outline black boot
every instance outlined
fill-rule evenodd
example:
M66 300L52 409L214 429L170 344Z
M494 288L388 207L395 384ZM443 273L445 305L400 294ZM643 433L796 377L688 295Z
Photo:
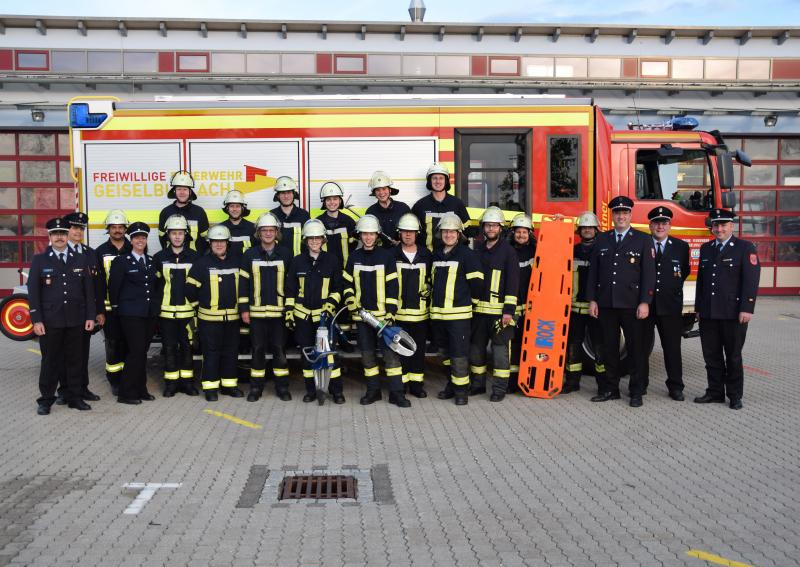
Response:
M404 395L401 390L400 392L393 392L389 394L389 403L393 404L401 408L406 408L411 407L411 403Z
M443 400L452 399L454 396L454 388L452 382L448 381L448 382L443 390L437 393L437 398Z
M423 386L423 382L414 381L409 383L408 384L408 389L410 394L417 398L427 398L427 393Z
M468 405L468 386L459 386L454 388L455 405L459 406Z
M221 387L220 392L225 395L235 398L239 398L244 397L243 392L237 387Z
M246 401L250 402L254 402L259 400L262 394L262 388L252 387L251 388L247 396Z
M382 399L382 394L380 390L372 390L368 389L364 396L360 400L360 405L369 405L373 403Z
M180 390L185 394L189 396L198 396L199 392L195 386L192 378L186 378L179 381Z
M206 401L211 402L219 401L218 400L218 391L215 389L211 390L206 390L204 393Z
M166 380L164 390L163 397L167 398L174 397L174 396L178 390L178 380Z

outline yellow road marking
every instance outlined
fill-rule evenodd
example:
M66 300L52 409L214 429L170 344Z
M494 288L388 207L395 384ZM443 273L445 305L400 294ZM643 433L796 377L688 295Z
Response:
M228 414L221 412L208 409L203 410L205 413L226 419L240 425L253 429L262 429L263 426L249 422Z
M727 567L753 567L752 565L745 563L724 558L720 556L699 550L690 550L686 552L688 556L697 558L708 562Z
M41 351L33 348L28 348L27 351L41 356L42 355Z

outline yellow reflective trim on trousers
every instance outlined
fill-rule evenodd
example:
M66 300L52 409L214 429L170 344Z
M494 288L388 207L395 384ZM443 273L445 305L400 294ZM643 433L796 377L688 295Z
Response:
M568 364L567 366L567 370L571 372L575 372L582 371L582 364L583 363L579 362L578 363Z
M493 372L493 376L499 378L509 378L510 376L510 369L494 369Z
M314 378L314 374L313 370L309 369L303 369L302 372L304 378L308 379L312 379Z
M289 369L287 368L273 368L273 375L277 377L281 377L290 375L289 374Z
M451 382L456 386L464 386L469 385L470 380L469 376L464 377L460 377L453 375L451 375Z
M393 368L386 368L386 375L389 376L401 376L402 374L402 368L400 367L397 367Z
M167 380L176 380L178 379L180 375L180 371L165 371L164 374L164 379Z
M510 368L510 372L514 373L518 373L519 371L519 366L517 365L511 365Z
M483 365L485 366L470 366L470 371L474 374L486 374L487 372L487 366Z
M106 371L106 372L113 373L121 372L123 370L124 366L124 362L114 364L106 363L105 367Z
M266 374L266 370L264 369L260 369L260 370L253 368L251 368L250 373L250 377L253 378L264 378Z
M223 378L219 381L221 382L221 386L227 388L232 388L237 387L238 383L238 378Z
M371 367L367 368L364 369L364 375L367 377L377 376L379 373L379 369L376 365L375 367Z
M218 389L220 385L220 380L215 380L217 381L203 381L201 382L201 386L203 390L214 389Z
M331 378L334 379L341 378L341 369L339 368L333 368L331 372Z
M404 374L404 381L409 382L423 382L424 380L424 375L421 373L408 373Z
M604 373L606 370L604 365L602 364L595 364L595 371L599 373Z
M180 369L180 378L185 379L191 379L195 376L193 370L186 369L182 369L181 371Z
M451 361L449 358L445 358L442 360L442 364L445 366L449 366L451 365Z

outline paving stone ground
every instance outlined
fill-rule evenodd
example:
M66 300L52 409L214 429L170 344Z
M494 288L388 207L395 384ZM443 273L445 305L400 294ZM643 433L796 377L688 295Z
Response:
M798 565L800 553L800 401L797 376L800 363L800 299L761 298L747 338L744 410L736 412L719 403L704 407L689 401L704 391L705 375L698 338L683 341L687 402L677 403L666 397L662 353L658 345L651 358L651 385L643 409L630 409L625 400L592 405L593 379L584 376L582 391L548 401L513 396L498 404L474 397L464 409L431 396L402 411L384 401L364 408L357 403L364 387L355 364L348 365L344 406L302 404L302 385L294 369L293 402L278 402L271 390L258 404L224 397L215 405L190 397L161 398L157 361L151 364L150 389L159 399L136 407L116 404L103 377L102 337L94 338L91 356L91 386L103 398L87 413L56 406L48 418L35 415L39 358L36 343L0 342L0 447L0 565L188 565L192 566L307 565L499 565L570 566L707 565L686 552L694 549L757 567ZM257 499L250 476L255 480L283 471L336 470L374 471L374 501L288 504ZM137 516L123 513L137 495L125 483L181 483L180 488L159 490ZM432 395L445 384L441 367L434 363L426 387ZM263 427L254 430L205 411L211 408Z

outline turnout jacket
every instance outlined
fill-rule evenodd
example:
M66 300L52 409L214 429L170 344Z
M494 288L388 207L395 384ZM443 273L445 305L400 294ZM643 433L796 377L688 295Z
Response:
M189 300L186 294L187 280L190 269L198 257L198 253L184 246L180 253L176 254L171 247L160 251L153 257L159 286L160 304L160 311L159 316L163 318L176 319L192 318L195 314L195 307Z
M324 225L326 229L327 240L323 246L323 250L327 251L339 260L341 267L346 265L349 255L355 245L355 241L351 235L355 235L355 222L351 217L340 210L336 218L332 217L325 212L317 217Z
M571 312L578 314L589 314L589 301L587 298L587 290L590 264L592 252L596 244L596 238L592 243L580 242L574 245L573 251L572 284L572 303Z
M103 288L104 292L103 298L104 302L104 311L108 314L112 309L108 294L108 281L110 274L111 263L117 256L126 254L130 252L132 247L128 239L124 237L124 243L121 249L113 245L110 239L99 246L96 250L96 254L98 257L98 264L104 284Z
M445 253L443 248L433 253L431 276L431 289L430 318L436 320L456 320L471 319L473 306L482 297L484 282L484 275L479 261L473 250L458 242L450 252Z
M44 323L45 327L60 328L83 326L87 320L94 320L96 316L96 309L94 293L94 285L91 275L91 267L86 256L82 254L77 254L67 247L66 253L66 263L59 259L52 246L48 246L45 251L34 256L29 272L28 283L28 298L31 323Z
M640 303L652 303L655 285L655 255L651 235L630 228L620 243L616 244L616 235L613 229L598 235L590 260L589 274L586 289L586 300L597 301L599 307L635 309Z
M285 214L280 206L270 210L278 219L281 223L281 230L278 245L289 251L292 258L301 253L303 245L302 242L302 228L304 223L310 219L309 213L304 209L294 206L288 215Z
M410 212L409 206L403 202L390 199L389 206L384 208L378 201L366 209L366 214L371 214L378 218L381 228L382 234L379 235L384 248L393 248L395 245L385 237L398 241L397 223L402 215Z
M92 279L94 292L95 309L97 314L103 314L105 310L106 279L100 268L100 261L96 250L82 243L80 243L74 246L73 251L78 254L85 255L88 263L90 275Z
M187 280L186 295L190 302L198 306L198 318L205 321L218 322L234 321L239 319L239 304L245 302L246 298L239 296L239 281L240 275L239 260L230 254L221 259L211 253L198 258L190 270Z
M285 284L286 298L286 310L292 309L295 317L306 320L318 321L325 304L329 303L336 307L341 300L342 276L342 268L337 257L330 253L323 250L315 260L306 249L292 260Z
M397 321L417 322L429 319L429 311L428 302L430 294L430 281L433 255L423 244L419 242L413 260L409 260L402 249L402 245L398 245L393 249L399 291L398 300L398 309L396 315Z
M419 219L421 226L420 239L431 251L442 246L441 242L436 236L436 232L440 220L443 215L448 212L452 212L456 213L465 225L469 222L470 218L464 203L458 198L446 192L445 198L440 202L435 199L431 193L420 199L413 205L412 211Z
M518 256L506 238L498 238L493 247L487 247L485 242L475 242L475 252L481 264L483 275L483 292L475 307L475 313L500 316L504 314L515 315L519 290L520 272Z
M517 297L516 316L522 316L525 312L525 306L526 306L536 248L536 242L532 237L526 245L518 245L512 241L511 244L515 250L517 255L519 270L519 283Z
M206 239L209 223L206 211L201 207L192 202L183 207L178 207L175 201L160 211L158 228L159 232L159 240L163 249L169 245L165 227L166 220L172 215L179 214L185 217L189 226L189 231L191 236L191 240L188 244L189 247L195 250L201 255L207 251L208 247Z
M109 279L109 298L114 312L119 316L138 317L153 317L158 314L160 307L156 269L151 256L145 255L141 256L144 266L130 253L118 256L112 261Z
M392 251L379 247L369 250L360 247L349 256L346 267L342 275L344 285L342 297L350 309L353 321L362 321L356 309L363 308L370 312L374 317L381 318L388 313L393 315L397 312L399 291L395 261Z
M239 295L246 300L238 306L240 311L249 311L251 318L280 318L284 316L285 302L285 281L291 265L292 258L289 250L276 245L269 253L260 244L247 250L242 258L241 263L239 286Z
M231 234L231 238L229 242L227 253L239 258L249 249L257 243L254 237L255 229L255 223L242 218L239 224L234 224L229 218L219 224L227 227Z
M722 251L718 251L715 239L701 246L696 290L695 311L701 318L720 319L737 319L740 312L753 313L760 279L760 263L753 243L732 236Z
M663 251L661 258L656 254L656 278L655 293L652 305L655 315L672 315L681 314L683 309L683 285L690 272L690 247L685 241L670 236L662 243Z

